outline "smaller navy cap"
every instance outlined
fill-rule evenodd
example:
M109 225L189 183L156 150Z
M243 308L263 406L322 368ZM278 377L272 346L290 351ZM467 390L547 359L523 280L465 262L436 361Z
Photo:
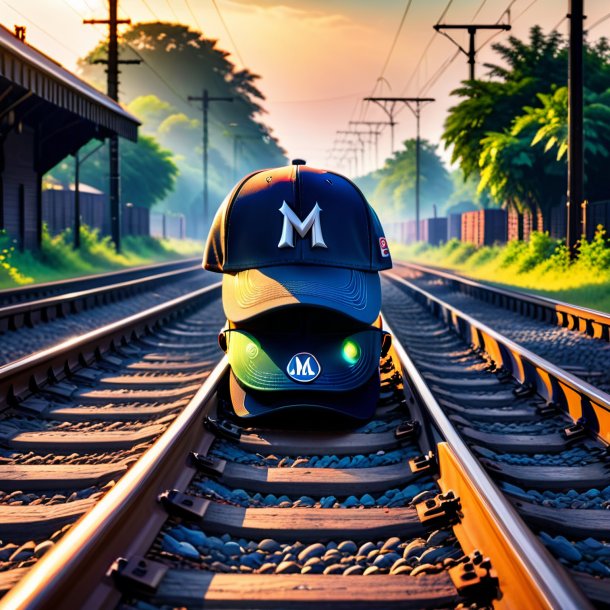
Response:
M226 274L223 283L223 303L227 317L235 321L244 321L276 308L302 304L327 308L344 314L364 324L371 324L379 313L381 294L378 272L392 267L389 249L378 217L356 185L345 177L330 171L315 169L302 164L300 159L295 159L292 165L253 173L242 180L222 203L216 215L207 240L203 264L206 269Z
M374 414L380 397L380 377L378 369L365 384L355 389L339 393L317 392L282 392L276 393L255 391L244 388L232 371L230 372L229 385L230 402L235 415L243 419L275 418L283 414L290 415L291 419L300 412L309 417L312 411L317 411L325 415L336 415L358 421L368 421Z

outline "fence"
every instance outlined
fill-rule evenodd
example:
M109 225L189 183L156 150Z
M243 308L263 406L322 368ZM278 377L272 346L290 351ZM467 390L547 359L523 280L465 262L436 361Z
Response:
M512 210L490 209L471 211L458 214L451 214L446 218L433 218L420 221L420 241L436 245L454 238L480 246L520 239L528 241L533 231L549 231L550 235L558 240L566 237L567 213L565 204L551 209L545 220L539 209L535 214L528 210L521 214ZM610 231L610 200L583 205L584 223L584 231L589 242L593 237L597 226L601 225ZM383 223L389 239L401 243L411 243L415 241L415 221L410 221Z
M160 213L150 213L150 235L161 238L166 238L185 239L186 233L186 225L184 215L172 215Z
M75 213L74 190L70 190L53 188L42 191L42 220L46 223L51 234L57 234L68 228L74 228ZM108 199L104 193L87 185L81 185L79 193L81 216L81 223L98 230L103 235L110 235L110 221ZM121 231L123 235L150 235L150 209L127 203L122 206Z
M47 189L42 192L42 220L46 223L50 233L54 235L74 226L75 215L74 190ZM107 198L101 191L88 187L80 191L81 222L93 228L98 228L103 235L109 234L109 220Z

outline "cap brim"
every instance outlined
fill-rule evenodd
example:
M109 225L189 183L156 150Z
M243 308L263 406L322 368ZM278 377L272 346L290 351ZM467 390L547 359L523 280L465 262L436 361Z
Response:
M350 334L321 334L316 336L299 332L291 333L285 330L274 333L252 333L239 328L227 331L227 353L231 369L244 387L251 390L275 393L283 391L295 391L300 393L319 392L337 393L350 391L365 384L379 367L382 335L378 329L370 328ZM304 379L288 372L296 356L301 356L301 361L310 360L318 371L309 379ZM343 347L348 340L360 353L354 361L346 359Z
M245 390L231 371L229 382L229 390L232 408L236 416L240 418L252 418L273 417L288 413L302 412L307 413L313 411L346 417L361 421L370 419L374 415L380 395L380 378L377 370L364 385L353 390L339 393L319 392L261 392Z
M228 319L235 322L242 322L264 313L280 308L301 305L321 307L340 313L364 324L371 324L378 316L381 305L381 291L380 280L377 272L362 271L344 268L332 267L295 265L268 267L261 269L249 269L233 274L225 274L223 278L223 308Z

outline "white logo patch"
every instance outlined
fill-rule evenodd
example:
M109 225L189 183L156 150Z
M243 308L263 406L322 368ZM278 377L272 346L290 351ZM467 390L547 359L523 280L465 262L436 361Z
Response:
M327 248L323 238L320 217L321 209L317 202L304 221L301 221L284 200L279 210L284 216L282 232L280 240L278 244L278 248L294 248L294 230L298 233L301 238L304 238L311 229L311 248L318 247Z
M303 352L295 355L290 359L286 370L289 376L294 380L298 382L305 383L310 382L317 378L321 371L321 367L316 358L310 353Z

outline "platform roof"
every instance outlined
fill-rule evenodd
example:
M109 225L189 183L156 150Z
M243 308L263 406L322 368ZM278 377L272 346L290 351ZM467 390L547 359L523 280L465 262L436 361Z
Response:
M48 170L65 156L74 152L93 137L103 138L113 134L136 141L139 121L119 104L84 81L47 56L16 37L10 30L0 25L0 131L6 126L10 112L14 113L14 119L38 128L41 139L40 163L42 171Z

